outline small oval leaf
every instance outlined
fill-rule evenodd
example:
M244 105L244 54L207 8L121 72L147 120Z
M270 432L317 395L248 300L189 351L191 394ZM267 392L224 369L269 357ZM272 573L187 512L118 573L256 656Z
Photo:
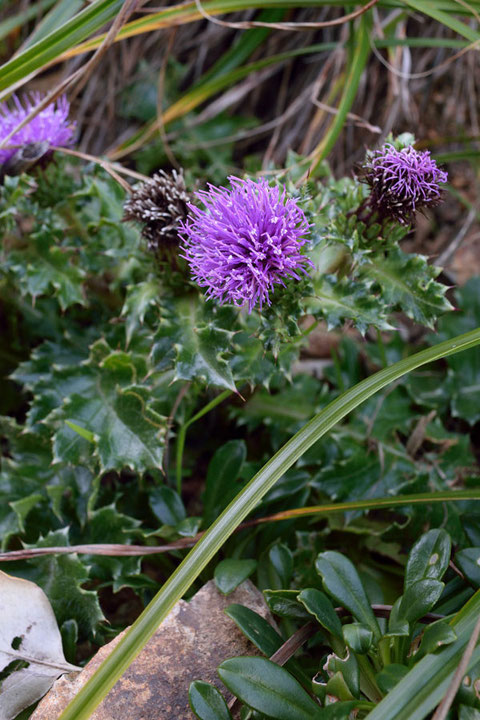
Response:
M439 647L450 644L457 639L457 635L449 623L445 620L441 620L428 625L425 629L419 649L415 656L416 661L425 655L436 651Z
M373 613L364 588L359 576L353 564L343 555L333 550L318 554L316 561L316 569L322 577L324 588L334 599L351 612L355 619L369 627L377 639L380 637L380 630L376 619Z
M260 615L249 608L239 604L231 604L224 610L225 614L232 619L251 642L266 656L271 656L280 648L284 641L281 635Z
M442 578L448 566L451 550L451 539L448 533L442 529L432 529L420 537L411 550L408 559L406 569L404 586L406 590L415 583L421 580L429 578L439 580Z
M455 558L455 563L460 569L466 577L476 588L480 588L480 548L476 547L470 547L472 548L463 549L456 553Z
M196 717L202 720L231 720L232 716L221 693L214 686L202 681L197 680L190 684L188 696L190 706Z
M298 590L274 590L266 589L264 593L265 600L269 608L273 613L282 617L287 617L297 619L306 620L311 619L309 614L303 605L297 600Z
M314 615L320 625L337 638L342 639L342 625L329 598L322 592L314 588L306 588L300 592L297 597L300 602L304 605L308 612Z
M166 486L152 488L149 494L149 502L153 513L164 525L175 526L186 518L186 512L182 501L179 495L173 489Z
M222 681L230 691L251 708L277 720L312 720L320 713L320 708L312 699L297 681L283 668L264 658L254 657L237 657L225 661L218 667L218 673Z
M444 583L433 579L424 579L415 583L408 588L402 597L399 605L397 619L406 621L411 624L415 622L432 609L439 599L444 589Z
M376 676L376 680L380 690L384 693L388 693L401 679L408 673L408 669L405 665L392 663L393 664L388 665L380 672Z
M250 559L225 559L216 566L214 573L215 584L220 592L226 595L232 592L255 571L257 564L256 560Z
M361 623L350 623L352 624L347 624L342 627L343 636L346 644L356 653L361 654L366 654L372 645L373 641L373 634L371 629Z

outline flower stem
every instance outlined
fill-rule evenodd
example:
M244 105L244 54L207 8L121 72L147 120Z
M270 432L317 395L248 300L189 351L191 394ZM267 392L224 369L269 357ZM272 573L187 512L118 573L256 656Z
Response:
M178 494L181 494L182 488L182 473L183 455L187 431L190 425L198 420L218 405L233 392L229 390L225 390L205 406L196 414L182 425L179 430L178 435L176 449L176 486Z

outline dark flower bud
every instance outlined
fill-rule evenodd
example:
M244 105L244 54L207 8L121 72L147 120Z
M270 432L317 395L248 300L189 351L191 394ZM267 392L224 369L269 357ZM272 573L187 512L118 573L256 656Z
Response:
M123 221L138 221L143 225L142 235L147 241L149 250L161 256L169 253L169 249L177 247L179 242L178 231L179 222L187 217L187 207L190 197L186 189L183 174L174 170L171 175L161 171L135 189L124 205Z

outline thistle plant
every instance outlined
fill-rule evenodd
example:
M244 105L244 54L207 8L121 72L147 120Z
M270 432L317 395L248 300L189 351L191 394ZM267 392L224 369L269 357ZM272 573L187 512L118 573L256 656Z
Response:
M270 186L264 178L258 181L230 177L231 189L209 186L209 191L199 191L195 196L205 205L203 210L189 203L191 215L181 225L183 243L182 250L191 270L192 277L199 286L206 288L206 297L215 299L221 304L230 303L238 307L247 306L250 313L256 305L261 309L264 304L271 305L270 295L278 284L284 286L288 278L300 279L314 264L300 252L306 242L310 227L304 213L293 198L287 196L284 188Z
M362 172L363 179L372 189L367 203L380 219L389 218L406 225L411 223L416 211L438 204L441 198L441 185L447 182L447 173L439 168L429 151L418 151L411 145L398 149L393 145L388 143L380 149L368 154Z
M49 152L52 146L67 146L73 142L75 124L69 121L70 106L66 96L62 96L55 102L49 105L42 110L22 128L13 134L11 138L7 140L10 134L30 113L43 97L40 93L33 93L29 95L24 95L21 101L15 94L12 100L13 108L4 103L0 104L0 143L6 143L0 149L0 165L3 166L3 171L12 174L9 170L18 154L22 154L25 148L33 146L38 149L38 153L31 152L35 160Z

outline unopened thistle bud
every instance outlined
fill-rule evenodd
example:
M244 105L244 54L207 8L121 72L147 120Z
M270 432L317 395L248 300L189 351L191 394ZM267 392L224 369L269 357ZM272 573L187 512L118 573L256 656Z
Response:
M187 217L187 207L190 197L186 189L183 174L173 170L171 175L161 171L135 189L124 205L123 221L138 221L143 225L142 235L147 241L149 250L161 256L169 254L169 250L177 247L179 242L178 231L179 223Z

